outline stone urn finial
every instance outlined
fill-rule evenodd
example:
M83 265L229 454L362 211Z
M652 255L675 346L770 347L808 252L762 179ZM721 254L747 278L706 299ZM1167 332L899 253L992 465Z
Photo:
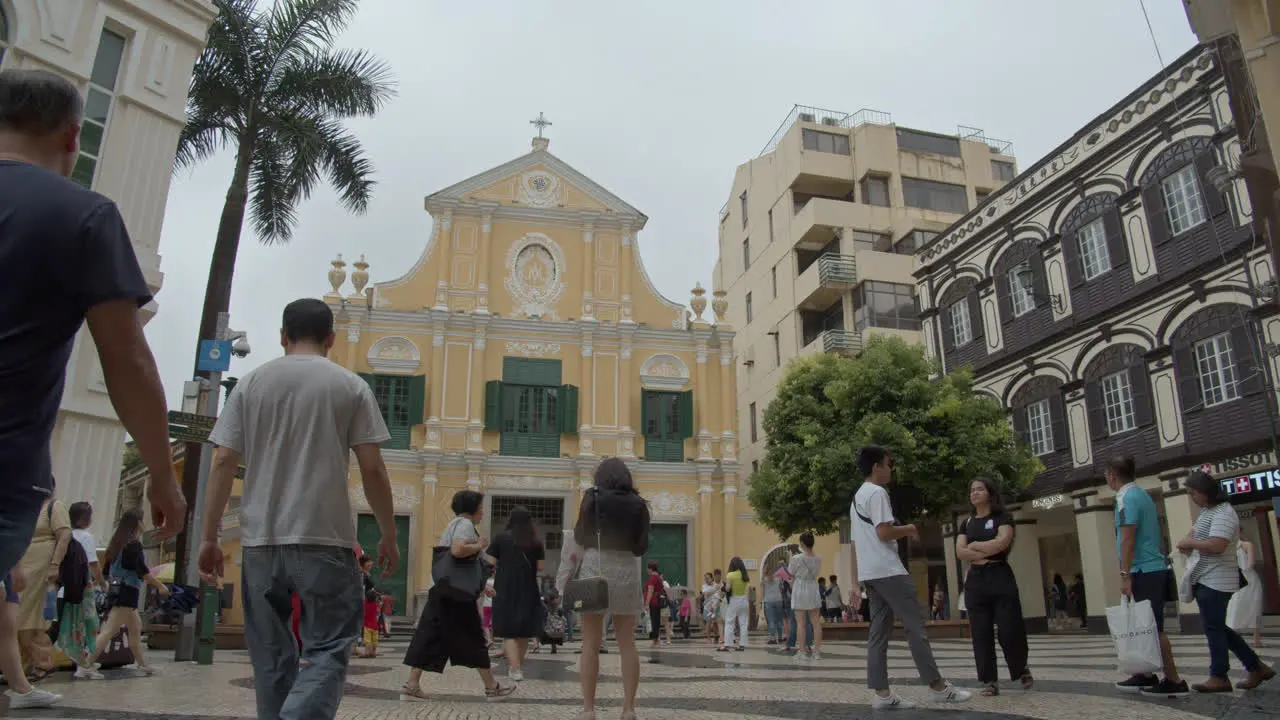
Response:
M699 281L691 292L693 297L690 302L690 306L696 315L697 321L702 321L702 317L708 302L704 296L706 291L702 287Z
M717 323L723 323L725 320L725 314L728 308L727 291L721 289L713 290L713 299L711 305Z
M345 270L346 264L341 254L338 254L335 260L331 262L332 267L328 272L328 279L332 287L332 294L340 294L340 290L348 275Z
M351 280L357 296L362 294L368 282L369 276L367 271L369 266L365 259L365 255L361 254L360 259L352 264L355 269L351 274Z

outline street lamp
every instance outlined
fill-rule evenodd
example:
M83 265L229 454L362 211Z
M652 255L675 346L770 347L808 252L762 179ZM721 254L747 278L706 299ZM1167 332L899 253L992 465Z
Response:
M1016 271L1016 278L1018 283L1025 292L1037 301L1046 300L1051 303L1054 310L1061 313L1065 308L1065 304L1062 297L1057 294L1042 294L1035 292L1034 285L1035 278L1033 272L1029 266L1024 266Z

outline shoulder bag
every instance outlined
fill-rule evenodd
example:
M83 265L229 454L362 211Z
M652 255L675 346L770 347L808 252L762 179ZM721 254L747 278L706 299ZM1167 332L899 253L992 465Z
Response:
M598 489L592 489L597 541L597 560L596 575L583 577L580 570L578 578L569 580L564 586L564 606L578 612L601 612L607 610L609 605L609 596L607 580L601 575L600 559L603 551L599 503L600 499Z
M432 578L436 591L451 599L459 601L475 601L484 590L486 579L479 553L463 558L454 556L451 550L451 544L456 526L446 533L450 542L433 548ZM454 523L460 522L464 518L457 518Z

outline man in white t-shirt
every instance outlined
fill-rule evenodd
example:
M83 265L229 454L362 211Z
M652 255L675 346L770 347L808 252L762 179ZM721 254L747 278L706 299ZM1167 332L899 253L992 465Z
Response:
M206 490L199 567L208 579L222 575L224 556L217 537L240 462L246 467L240 512L241 578L246 643L252 660L259 718L286 720L322 720L334 717L341 699L352 647L362 631L363 586L353 549L357 544L354 517L348 486L350 455L355 455L366 499L379 527L378 566L393 573L399 561L391 484L381 454L381 443L391 438L373 392L366 381L326 358L335 340L332 310L321 300L301 299L285 307L280 338L286 354L247 373L232 392L208 439L216 448ZM302 604L301 643L305 665L299 670L296 642L290 631L291 593L297 593Z
M889 688L887 653L895 615L902 623L914 662L921 677L929 686L934 700L941 702L962 702L970 699L971 693L954 687L942 678L931 650L925 627L925 618L916 596L916 589L899 555L897 542L903 538L918 538L918 529L913 525L897 525L885 486L892 480L893 458L885 448L870 445L859 450L857 460L858 466L865 479L855 495L851 508L852 537L855 548L858 584L853 587L851 598L860 603L863 589L872 607L867 652L868 685L875 693L872 703L873 709L906 709L914 706Z

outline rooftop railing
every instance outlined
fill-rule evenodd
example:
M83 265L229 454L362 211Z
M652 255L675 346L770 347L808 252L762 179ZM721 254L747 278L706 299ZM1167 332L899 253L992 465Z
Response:
M792 125L799 121L808 122L846 129L855 128L865 124L892 125L892 118L889 113L870 109L863 109L853 113L836 110L820 108L813 106L795 105L759 154L763 155L775 149Z

